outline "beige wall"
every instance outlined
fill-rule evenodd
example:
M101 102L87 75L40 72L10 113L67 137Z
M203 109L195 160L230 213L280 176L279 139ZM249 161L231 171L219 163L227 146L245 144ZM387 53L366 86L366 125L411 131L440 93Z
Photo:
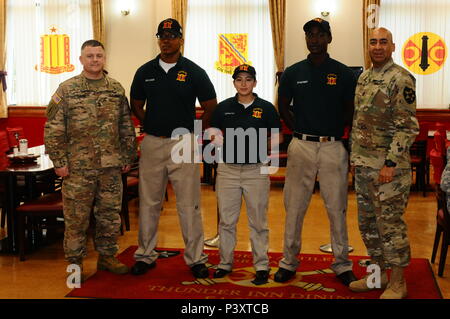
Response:
M107 35L106 44L108 59L107 67L111 76L120 81L128 92L135 72L138 67L154 57L159 53L155 36L157 26L160 21L171 16L171 0L129 0L131 12L128 16L121 16L119 4L123 0L106 0L105 4L106 26ZM332 3L334 8L327 19L331 25L333 36L333 41L329 47L330 56L348 65L363 65L362 34L362 0L326 0ZM302 27L305 22L320 15L320 11L317 7L318 0L287 0L286 43L286 67L304 58L308 53L306 47Z
M120 3L124 0L105 0L106 32L107 69L112 77L120 81L128 93L134 75L137 68L158 54L159 53L155 36L158 24L162 20L171 16L171 1L167 0L126 0L130 5L130 14L124 17L120 11Z
M328 48L331 57L341 62L350 66L362 66L364 60L363 56L362 13L363 0L327 0L331 5L331 11L329 16L325 19L330 22L333 39ZM287 66L305 58L308 53L305 42L303 26L306 22L316 17L321 17L319 8L317 4L322 0L287 0L286 35L286 41L285 62Z

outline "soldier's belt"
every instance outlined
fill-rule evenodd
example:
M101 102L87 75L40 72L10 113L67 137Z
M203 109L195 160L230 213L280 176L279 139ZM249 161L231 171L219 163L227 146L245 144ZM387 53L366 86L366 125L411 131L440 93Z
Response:
M305 141L320 142L338 141L342 139L340 137L328 136L319 136L304 134L296 132L295 133L294 131L293 136Z

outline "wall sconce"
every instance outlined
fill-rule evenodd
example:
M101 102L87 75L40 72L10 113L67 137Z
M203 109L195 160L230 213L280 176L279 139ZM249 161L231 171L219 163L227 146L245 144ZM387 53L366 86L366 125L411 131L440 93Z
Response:
M129 0L121 0L120 3L120 11L123 16L126 16L130 14L130 7Z
M322 17L328 17L332 11L333 13L336 5L335 0L320 0L316 2L316 10L320 13Z

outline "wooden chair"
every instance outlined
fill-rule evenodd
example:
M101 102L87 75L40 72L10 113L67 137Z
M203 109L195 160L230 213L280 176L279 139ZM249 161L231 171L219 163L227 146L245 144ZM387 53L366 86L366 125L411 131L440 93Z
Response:
M1 161L5 162L5 166L7 162L6 152L7 153L9 149L9 145L8 138L6 131L0 131L0 161ZM5 187L3 181L0 181L0 201L1 219L0 224L1 228L4 228L6 220L6 213L4 209L6 201L6 200L3 195L5 194Z
M418 191L422 191L424 197L426 196L427 186L429 183L429 159L427 155L427 151L428 129L429 129L427 125L421 125L419 134L410 148L411 167L413 175L415 175L415 189Z
M139 183L139 179L138 175L133 175L136 171L129 171L131 172L122 174L123 192L122 202L121 217L122 221L121 228L121 234L124 234L123 228L124 224L126 230L129 231L130 229L129 211L128 207L128 203L130 200L139 196L138 187Z
M31 247L36 248L37 243L42 235L42 229L48 229L60 226L53 222L57 217L63 218L63 204L61 192L56 192L39 196L38 198L28 201L21 205L16 210L16 215L18 219L18 232L19 254L20 261L25 261L25 242L27 237ZM60 223L62 227L65 223Z
M14 147L19 145L19 140L23 138L25 138L24 131L22 127L7 127L6 129L8 136L9 148L11 149Z
M410 149L411 166L412 172L415 176L415 189L418 191L422 191L424 197L426 196L427 186L427 181L429 181L429 173L427 153L427 140L416 140L412 145Z
M442 239L440 255L438 271L438 276L442 277L443 275L448 249L449 244L450 246L450 215L448 210L447 201L447 194L440 189L439 183L436 187L437 211L437 223L435 236L431 259L431 262L434 263L440 240L441 236Z

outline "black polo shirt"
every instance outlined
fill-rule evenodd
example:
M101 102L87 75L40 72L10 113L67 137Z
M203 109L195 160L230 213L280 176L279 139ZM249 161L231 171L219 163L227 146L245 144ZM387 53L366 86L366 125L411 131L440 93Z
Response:
M345 65L329 57L319 66L314 66L309 58L299 62L287 68L281 77L278 94L293 102L293 108L295 119L295 131L306 134L321 136L327 136L342 137L344 133L345 111L345 101L353 101L356 87L356 79L352 71Z
M143 65L137 70L132 83L130 95L133 99L146 101L146 108L144 124L144 132L157 136L171 136L173 130L177 128L185 128L192 132L194 128L195 112L195 103L197 98L201 102L216 98L216 94L213 86L206 72L195 63L184 57L180 56L177 64L166 73L159 64L159 60L159 56Z
M255 94L255 99L251 105L246 108L238 102L237 96L230 98L219 103L213 113L211 121L211 126L219 129L222 131L224 139L222 150L223 161L227 163L251 164L266 161L267 157L267 153L260 157L260 143L267 145L267 141L262 134L260 142L260 133L259 129L268 129L266 137L270 136L270 129L275 128L281 130L281 125L279 116L273 104L260 98ZM232 154L227 152L227 147L231 150L231 143L227 138L227 134L234 139L234 146ZM238 131L244 134L245 139L239 136ZM241 139L242 147L239 147L239 139ZM252 139L256 136L256 140ZM243 129L237 131L236 129Z

